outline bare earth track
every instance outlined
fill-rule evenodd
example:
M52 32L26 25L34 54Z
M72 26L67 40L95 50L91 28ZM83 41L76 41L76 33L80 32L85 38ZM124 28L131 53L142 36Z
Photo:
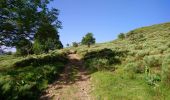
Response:
M90 75L88 75L84 68L83 63L80 58L77 54L70 54L68 55L69 61L69 63L65 66L65 70L64 70L63 74L61 74L59 79L52 84L48 86L48 87L44 92L42 96L41 95L40 100L92 100L91 96L89 95L91 91L92 85L91 87L90 80Z

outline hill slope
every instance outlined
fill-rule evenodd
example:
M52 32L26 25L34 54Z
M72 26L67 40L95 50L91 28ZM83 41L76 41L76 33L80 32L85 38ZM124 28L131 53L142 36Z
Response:
M94 97L102 99L110 99L115 98L116 100L123 99L132 99L137 100L135 99L142 100L146 99L149 100L168 100L170 97L168 94L170 93L170 53L170 23L165 23L139 28L131 31L125 34L125 39L117 39L111 42L98 44L91 46L91 48L87 48L87 46L80 46L77 48L68 48L76 50L78 54L83 56L86 67L93 73L92 78L94 85L94 89L93 93ZM105 70L106 72L99 72ZM98 72L96 74L96 71L100 71ZM108 72L113 71L115 72Z
M72 51L77 52L77 54L81 56L80 60L85 67L91 77L90 80L93 87L91 94L96 100L101 99L110 100L114 98L116 100L170 100L170 50L170 23L164 23L140 28L131 31L125 34L125 38L121 39L117 39L110 42L97 44L93 45L89 48L84 45L77 47L73 47L67 48L60 50L53 51L48 54L36 55L31 55L27 57L16 57L12 55L4 56L0 56L0 90L2 91L0 94L0 99L20 99L24 98L33 99L37 99L40 93L46 89L48 84L55 81L59 79L58 77L68 63L67 55ZM75 94L72 90L70 94ZM69 77L74 78L74 75ZM63 93L67 93L65 90ZM72 73L72 71L69 72Z

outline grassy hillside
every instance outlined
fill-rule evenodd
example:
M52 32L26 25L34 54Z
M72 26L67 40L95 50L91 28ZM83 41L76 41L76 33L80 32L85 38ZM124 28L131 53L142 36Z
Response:
M102 43L93 45L89 48L83 44L83 46L66 48L62 50L58 51L53 51L47 54L36 55L32 55L25 57L16 57L12 55L4 56L0 56L0 92L0 99L9 99L7 100L16 99L20 99L24 98L31 99L37 99L42 90L44 90L50 82L51 83L61 73L64 66L67 62L66 54L71 51L75 51L81 56L84 63L92 78L91 82L93 86L92 94L95 99L108 100L112 100L113 98L116 100L170 100L170 50L170 23L164 23L140 28L131 31L125 34L125 38L121 39L117 39L106 43Z
M25 57L16 57L13 55L5 56L1 56L0 59L0 92L0 99L5 100L23 100L21 99L28 100L36 100L38 99L41 92L46 88L47 88L48 84L52 82L59 77L56 77L61 73L64 66L67 62L67 60L66 56L64 52L55 52L55 51L48 54L36 55L32 55Z
M124 99L135 100L166 100L170 99L169 92L170 94L170 40L170 23L162 23L164 24L159 24L146 27L139 28L131 31L125 34L125 39L117 39L113 41L107 43L103 43L94 45L90 48L87 48L87 46L80 46L76 48L70 48L77 51L84 59L86 67L92 72L100 71L92 75L94 87L93 93L96 99L109 99L114 98L120 100ZM107 71L112 71L111 74Z

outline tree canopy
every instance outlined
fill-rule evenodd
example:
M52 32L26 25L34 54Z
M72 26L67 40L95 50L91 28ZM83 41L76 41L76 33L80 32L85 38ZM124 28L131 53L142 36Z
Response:
M93 33L87 33L82 39L81 43L84 45L93 44L95 44L95 38L93 37Z
M1 0L0 3L0 9L1 7L0 16L0 46L15 47L22 46L21 44L20 46L20 42L23 42L23 40L27 40L31 42L33 42L35 33L39 33L38 32L44 25L49 24L48 27L55 28L52 30L56 30L56 32L53 32L57 35L53 35L54 37L58 39L59 37L57 33L58 33L56 29L59 28L61 28L61 23L58 19L59 12L57 11L59 10L52 8L50 11L47 7L47 5L51 0ZM54 34L52 33L48 33L48 35L50 34ZM18 51L20 47L17 49ZM60 42L59 42L60 44L62 43ZM40 34L43 35L45 34Z

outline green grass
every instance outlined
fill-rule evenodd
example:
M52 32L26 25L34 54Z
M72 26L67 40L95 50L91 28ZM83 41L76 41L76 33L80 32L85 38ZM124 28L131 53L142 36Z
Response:
M165 57L170 54L170 41L169 43L170 37L170 23L164 23L140 28L131 31L125 34L127 36L123 39L117 39L110 42L102 43L93 45L89 48L86 46L80 46L76 48L67 48L73 50L74 50L84 58L88 54L94 52L101 51L106 48L111 50L114 52L126 52L123 57L117 54L113 56L120 61L120 64L107 65L107 67L112 68L117 71L110 72L112 69L96 72L92 74L92 82L94 87L93 96L98 100L114 100L112 99L119 100L170 100L168 93L170 93L170 89L168 85L163 85L165 82L162 81L162 77L164 78L166 77L166 84L169 83L169 75L167 72L169 72L168 61L165 66L165 60L170 61ZM102 59L102 64L96 60L92 58L94 57L90 57L84 61L88 68L99 68L101 69L105 67L105 63ZM146 77L145 71L145 67L149 67L150 75ZM97 53L94 55L98 60L98 56L102 53ZM162 69L164 71L166 70L166 73L162 73Z
M60 50L56 50L51 52L47 54L35 55L31 55L27 57L17 57L10 55L0 56L0 90L0 94L1 98L6 99L20 99L25 98L32 99L36 99L41 91L46 88L47 84L53 81L55 76L61 72L60 70L67 62L65 57L67 53L71 50L76 51L82 58L87 68L94 70L96 70L92 72L92 83L94 87L92 94L96 100L160 100L169 100L170 98L169 74L170 70L169 64L170 58L168 55L170 55L170 22L140 28L133 30L125 34L125 38L117 39L109 42L103 43L94 44L89 49L86 45L82 45L77 47L71 47ZM148 67L150 75L146 77L145 68ZM71 75L74 80L74 72L77 72L73 70ZM154 81L158 79L161 81Z
M61 63L55 63L57 64L45 65L41 66L37 66L36 68L32 66L28 66L24 68L14 69L9 69L8 71L2 72L0 74L0 90L2 91L0 94L1 98L9 100L14 99L24 99L22 98L31 99L37 99L37 96L38 98L40 92L47 87L48 83L52 82L57 76L60 72L61 69L64 65Z
M4 56L0 58L0 61L3 66L0 67L0 98L4 100L23 100L21 99L28 100L36 100L39 98L40 94L43 90L47 88L48 84L51 83L58 78L59 74L61 73L64 68L64 66L67 62L67 60L64 53L50 53L48 54L44 54L36 56L37 55L32 55L24 58L22 57L15 57L11 55L12 56Z
M108 71L103 72L101 71L102 72L97 72L92 75L92 81L94 88L93 92L92 93L96 100L131 100L161 100L161 99L160 95L156 96L151 89L152 88L154 88L146 84L142 76L136 74L136 75L134 79L129 78L129 76L125 74L124 76L123 73L108 72Z

